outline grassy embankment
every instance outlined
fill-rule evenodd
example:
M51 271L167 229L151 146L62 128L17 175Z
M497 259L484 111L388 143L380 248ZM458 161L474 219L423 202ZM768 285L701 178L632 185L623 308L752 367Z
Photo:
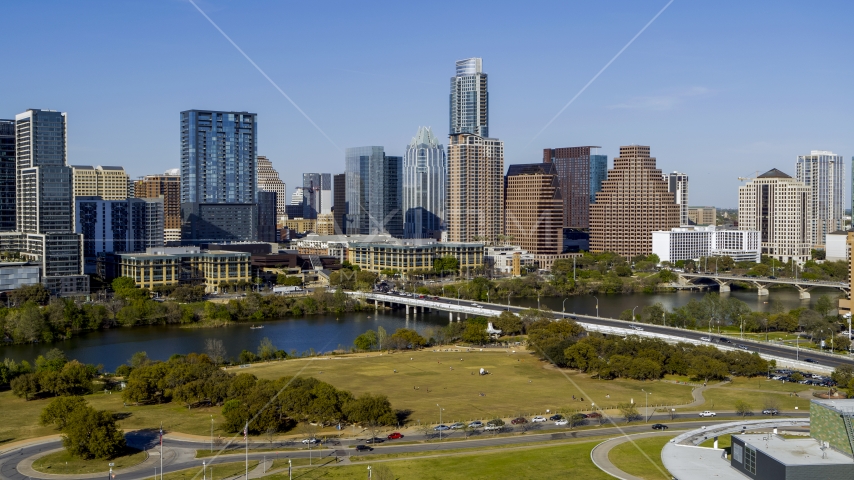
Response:
M131 467L145 461L148 455L144 451L128 448L124 455L111 460L84 460L70 455L64 450L46 455L33 462L32 468L39 472L56 475L61 474L81 474L106 473L110 470L109 463L114 463L113 471Z
M667 472L661 460L661 449L673 436L654 436L650 437L633 439L633 442L627 442L616 446L609 453L609 460L617 467L629 474L646 479L668 480L672 477L662 472Z

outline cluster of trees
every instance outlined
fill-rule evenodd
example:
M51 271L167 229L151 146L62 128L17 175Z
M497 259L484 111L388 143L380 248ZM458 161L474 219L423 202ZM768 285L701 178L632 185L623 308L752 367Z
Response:
M93 386L92 380L98 375L101 367L92 365L83 364L75 360L68 360L63 352L57 349L52 349L44 355L37 358L35 362L35 368L31 368L28 362L23 361L19 364L7 359L4 364L5 375L14 394L27 400L43 395L54 395L58 396L79 395L92 392Z
M607 337L597 334L591 334L576 341L560 354L549 359L558 366L578 369L604 379L621 378L630 378L640 380L657 379L666 374L685 375L705 381L726 378L731 375L752 377L766 374L775 364L761 358L758 354L741 351L722 351L710 346L683 343L672 345L658 339L649 339L630 336L626 338L616 337Z
M113 298L97 304L78 303L71 299L56 298L50 299L49 293L40 285L24 287L10 293L14 307L0 307L0 337L15 343L46 342L69 338L80 332L120 326L163 324L187 324L199 322L220 326L230 322L257 322L289 316L311 315L332 312L337 314L361 309L360 304L339 290L334 293L316 291L311 296L301 297L263 296L256 293L247 293L245 298L231 300L227 303L198 302L203 294L203 286L183 286L157 289L162 296L171 296L172 300L156 301L152 299L152 291L136 287L131 278L119 277L111 283L114 293Z
M422 336L412 329L400 328L396 330L392 335L389 335L384 328L380 326L377 331L369 330L357 337L354 341L354 345L356 349L365 351L372 350L401 350L411 348L419 348L427 345L428 341Z
M339 286L349 290L369 291L377 281L378 276L376 273L360 270L356 265L349 268L343 268L330 274L330 285L335 286Z
M839 365L831 375L831 379L836 382L838 388L842 388L847 389L850 397L854 396L854 368L849 365Z
M258 379L252 374L240 374L230 378L228 390L228 400L223 403L222 412L226 422L223 428L232 432L241 431L248 420L248 430L253 433L265 433L287 431L300 422L319 424L350 423L374 426L397 424L397 416L386 396L366 394L358 397L312 377L283 377L276 380Z
M71 455L84 459L111 459L123 453L126 447L123 432L117 427L113 414L104 410L96 410L88 405L82 397L76 396L54 398L45 408L40 415L40 423L45 426L54 425L62 434L63 445Z

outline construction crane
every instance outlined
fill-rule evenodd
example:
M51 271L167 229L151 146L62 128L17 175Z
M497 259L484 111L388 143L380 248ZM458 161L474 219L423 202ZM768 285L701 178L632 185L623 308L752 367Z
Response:
M754 172L754 176L750 177L738 177L738 180L741 181L747 181L752 180L758 177L759 175L759 171L755 171L757 172Z

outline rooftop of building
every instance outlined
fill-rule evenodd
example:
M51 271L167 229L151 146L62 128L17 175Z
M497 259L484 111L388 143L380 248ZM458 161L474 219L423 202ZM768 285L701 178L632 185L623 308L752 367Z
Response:
M791 439L770 433L760 434L733 435L733 437L738 438L780 462L787 465L851 464L852 458L829 447L822 451L821 445L818 440L810 437Z
M837 231L826 233L829 235L842 235L846 236L853 230L837 230Z
M854 414L854 398L850 399L821 399L813 398L812 402L819 404L834 410L841 414L843 413L850 414Z
M520 175L556 175L557 173L556 167L554 163L531 163L529 164L510 164L506 176L508 177Z
M791 176L783 172L776 168L774 168L758 176L757 178L792 178Z
M99 166L83 165L72 165L71 168L78 170L90 170L113 171L117 171L124 172L124 167L120 166L105 166L97 165Z

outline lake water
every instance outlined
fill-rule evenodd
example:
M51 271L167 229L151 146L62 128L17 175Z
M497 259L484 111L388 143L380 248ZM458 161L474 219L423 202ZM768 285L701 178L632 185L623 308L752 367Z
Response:
M269 337L277 348L287 351L329 351L341 347L349 349L355 337L369 329L376 330L380 325L390 333L399 328L411 328L420 331L429 326L442 326L448 323L448 312L439 312L407 317L401 309L396 311L351 313L337 317L333 315L320 315L266 322L263 329L250 329L249 325L243 324L220 328L183 328L175 326L159 326L110 329L85 333L68 340L49 344L0 346L0 357L31 361L51 348L61 348L69 357L85 363L103 364L107 371L114 371L117 366L126 362L134 352L145 351L153 359L164 360L177 353L203 352L206 338L221 339L229 357L236 357L244 349L255 351L262 338ZM566 299L553 297L539 299L542 306L560 312L565 302L566 312L595 314L598 299L600 316L617 318L622 311L637 306L637 313L645 306L660 302L669 310L683 305L692 299L700 300L707 292L683 292L652 294L633 293L629 294L566 297ZM813 289L811 300L799 300L797 289L772 289L770 296L758 297L755 291L736 290L728 294L745 302L754 310L768 312L775 302L787 309L811 305L823 293L835 298L840 295L840 291L831 289ZM519 306L537 307L537 298L510 298L510 303ZM490 298L493 303L507 303L507 298Z

